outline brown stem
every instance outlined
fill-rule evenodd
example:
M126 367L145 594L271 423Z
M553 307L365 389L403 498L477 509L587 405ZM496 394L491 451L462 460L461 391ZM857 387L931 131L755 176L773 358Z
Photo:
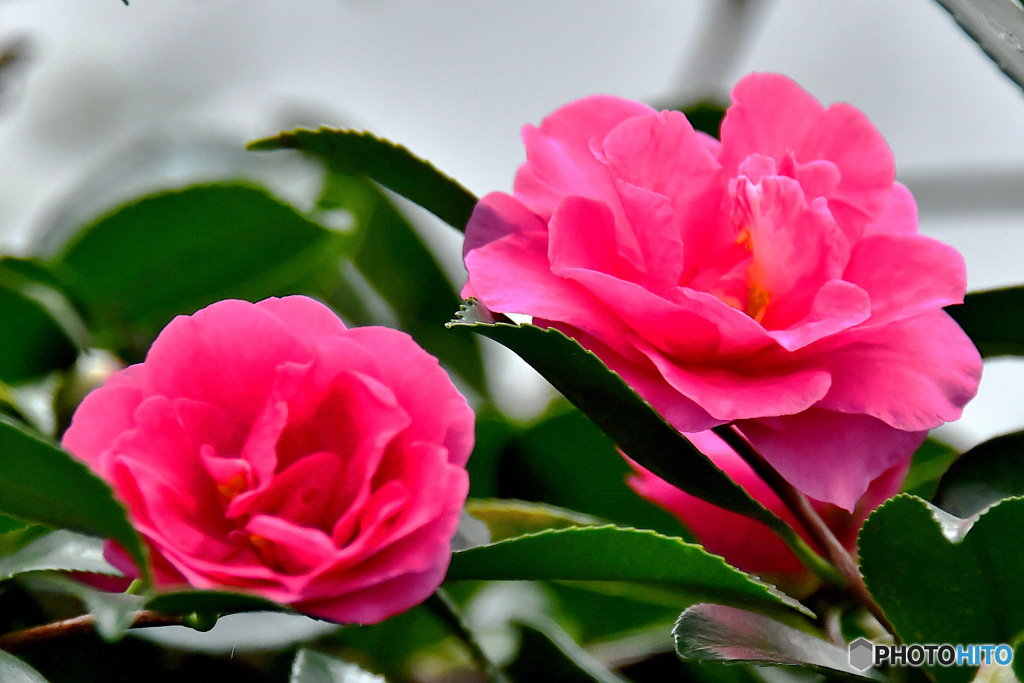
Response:
M40 642L70 636L95 632L95 617L91 613L76 617L11 632L0 636L0 649L11 653ZM148 610L136 612L131 628L140 628L184 624L184 618L179 616L171 616Z
M778 496L808 533L810 537L824 552L829 561L836 567L846 580L846 590L859 602L898 640L895 630L878 604L871 595L856 562L817 513L804 495L780 475L746 439L734 425L722 425L712 430L740 455Z

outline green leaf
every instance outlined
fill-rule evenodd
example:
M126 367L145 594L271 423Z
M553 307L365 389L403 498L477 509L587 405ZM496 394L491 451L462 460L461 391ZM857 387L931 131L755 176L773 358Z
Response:
M291 148L312 153L320 157L332 167L343 172L364 175L428 210L456 229L463 232L478 199L461 185L403 147L361 131L337 130L323 127L316 131L303 129L252 142L248 146L248 150L259 151Z
M216 616L241 612L254 611L293 612L291 608L258 596L238 592L216 591L198 591L189 590L156 594L145 601L145 608L166 614L181 615L198 614Z
M991 439L971 449L958 458L948 469L939 482L932 502L948 512L961 518L966 518L1005 498L1024 495L1024 469L1021 464L1024 453L1024 430Z
M444 327L460 300L454 288L414 229L380 189L363 178L331 172L328 176L328 183L320 202L322 206L350 211L356 220L357 231L352 248L352 260L357 269L394 312L399 326L414 337L425 349L437 356L482 394L485 386L483 365L476 340L471 338L453 338Z
M945 309L964 330L979 349L983 357L990 357L1004 355L1024 355L1024 316L1014 313L1024 310L1024 285L1008 288L975 292L966 295L964 304L951 306Z
M115 498L109 486L91 472L87 466L66 452L11 425L0 421L0 511L33 522L80 531L117 542L132 556L145 579L149 571L147 554L139 536L128 520L125 509Z
M521 629L521 641L518 657L506 668L513 679L519 681L542 680L603 683L629 683L627 679L611 671L584 649L554 621L542 615L537 615L527 620L516 619Z
M512 350L534 368L634 460L666 481L691 494L718 506L758 520L783 533L792 532L781 520L752 498L666 421L616 374L592 353L559 331L526 324L516 325L489 322L491 314L475 302L462 312L460 318L449 322L452 330L467 329L495 340Z
M606 525L607 521L565 509L540 503L532 503L515 500L477 500L469 499L466 504L466 512L486 524L493 542L550 529L556 529Z
M97 634L106 641L115 642L123 638L135 620L144 600L141 596L129 593L118 593L101 590L57 572L40 572L22 575L21 580L35 592L54 591L74 596L84 603L86 610L93 615Z
M915 451L910 468L902 486L902 491L922 498L929 499L934 495L939 480L959 454L957 450L950 446L934 439L929 438Z
M993 644L1014 642L1024 625L1024 499L1012 498L987 509L981 516L966 521L953 516L919 498L903 494L880 506L868 519L860 532L859 549L862 571L870 591L905 642L914 643ZM972 673L967 667L934 667L929 669L939 683L970 680Z
M47 683L46 679L34 669L24 662L13 655L0 650L0 681L7 683Z
M31 571L53 570L87 572L110 575L122 575L119 571L108 563L103 557L103 541L92 536L88 536L65 530L56 530L34 540L8 555L0 557L0 580L8 579L18 574Z
M292 666L289 683L385 683L385 678L368 672L356 665L307 648L303 648L298 651Z
M670 535L688 534L673 515L636 494L624 481L634 472L611 440L587 417L559 399L536 423L508 438L498 464L497 497L540 501L595 516L622 526L651 529Z
M1024 88L1024 52L1020 49L1024 39L1024 9L1017 0L937 0L949 12L965 32L974 39L985 52L1007 76Z
M28 294L32 291L8 286L2 271L0 271L0 318L3 322L4 333L0 335L0 382L15 383L39 377L56 370L66 369L74 362L78 352L76 346L43 304Z
M632 582L657 585L683 592L689 597L770 608L785 606L806 612L806 608L768 585L730 566L720 557L707 553L702 547L653 532L609 526L548 530L454 553L446 580L527 580Z
M321 272L334 270L350 238L318 225L258 187L240 183L205 184L151 195L115 209L81 230L50 263L51 271L84 311L97 336L98 344L140 358L151 339L175 314L189 314L219 299L239 298L253 301L276 295L291 293L302 283L313 280Z
M678 655L685 660L700 662L721 662L795 666L808 669L825 675L863 680L880 677L863 673L850 666L846 650L818 637L762 615L722 605L702 603L687 608L680 616L673 630Z

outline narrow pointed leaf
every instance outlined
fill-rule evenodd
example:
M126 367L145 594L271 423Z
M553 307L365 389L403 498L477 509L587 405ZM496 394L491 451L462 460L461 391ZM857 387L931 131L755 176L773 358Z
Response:
M315 131L300 129L250 143L248 149L254 151L282 149L296 149L312 153L320 157L332 167L345 172L364 175L430 211L456 229L464 231L477 200L475 196L461 185L403 147L365 132L349 130L339 130L323 127Z
M962 305L949 306L946 310L964 330L975 344L984 357L991 357L1003 355L1024 355L1024 317L1018 313L1024 309L1024 286L968 293Z
M610 670L578 644L564 629L551 619L539 615L528 620L519 620L522 638L518 658L508 666L509 673L516 681L541 680L551 680L602 683L629 683L627 679Z
M128 520L124 507L116 500L110 487L90 471L88 467L66 452L9 424L0 422L0 512L53 527L70 529L116 541L134 558L144 577L148 576L147 554L139 536Z
M813 635L759 614L723 605L702 603L687 608L680 616L673 631L677 652L682 659L697 662L720 662L794 666L803 668L832 677L866 680L880 678L859 671L850 666L846 650Z
M475 303L448 325L453 330L467 329L495 340L512 350L535 369L614 441L631 458L666 481L691 494L726 509L751 517L785 533L788 526L751 497L665 420L615 373L592 353L559 331L526 324L520 325L488 322L490 313Z
M631 582L657 585L684 593L690 598L775 608L786 606L806 612L802 605L768 585L727 564L721 557L707 553L702 547L650 531L608 526L554 529L512 538L488 545L454 553L447 575L447 580L530 580Z
M523 501L494 499L484 500L472 500L467 500L466 509L469 514L486 524L493 542L550 529L572 528L590 526L607 525L606 521L569 510L540 503L532 503Z
M1024 50L1021 46L1024 42L1024 8L1015 0L937 0L951 14L967 34L971 36L1004 73L1019 85L1024 87Z

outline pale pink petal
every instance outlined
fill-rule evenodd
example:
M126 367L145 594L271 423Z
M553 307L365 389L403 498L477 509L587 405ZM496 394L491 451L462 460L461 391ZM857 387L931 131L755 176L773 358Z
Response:
M794 323L787 329L769 331L770 336L784 348L790 351L796 351L816 341L852 328L868 319L872 314L872 302L867 292L856 285L842 280L831 280L817 291L805 318Z
M864 237L879 234L913 234L918 232L918 215L916 202L908 189L900 183L896 182L893 186L887 205L880 215L867 225L864 232Z
M832 388L820 404L822 408L842 412L869 415L900 430L911 431L927 430L960 418L964 406L976 393L983 366L978 351L963 331L944 311L938 310L860 333L850 342L822 353L821 362L827 363L833 376Z
M841 413L812 407L798 414L772 418L740 421L736 423L754 446L784 478L808 496L852 512L872 481L890 469L908 463L917 447L923 442L927 432L903 431L867 415Z

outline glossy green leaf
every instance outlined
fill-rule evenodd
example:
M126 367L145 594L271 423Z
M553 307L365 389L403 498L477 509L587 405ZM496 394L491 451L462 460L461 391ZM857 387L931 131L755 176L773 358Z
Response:
M383 299L394 313L399 327L410 334L427 350L437 356L478 391L484 391L484 372L477 341L469 337L456 338L448 333L444 326L461 301L455 290L415 230L381 190L363 178L330 172L320 204L324 207L351 211L356 223L356 230L351 250L353 263L359 272ZM345 314L345 307L340 304L339 309Z
M1024 309L1024 285L1008 288L975 292L966 295L964 304L952 306L945 309L970 337L984 357L990 357L1004 355L1024 355L1024 317L1018 313Z
M321 271L336 271L339 258L348 242L347 236L323 228L258 187L240 183L198 185L147 196L116 209L82 229L49 264L54 275L83 310L100 344L139 358L156 332L177 314L190 313L217 300L235 297L254 301L276 295L291 293L302 283L314 280Z
M464 231L477 199L472 193L425 161L403 147L361 131L331 129L323 127L315 131L302 129L249 143L248 150L259 151L291 148L312 153L320 157L332 167L342 172L364 175L430 211L456 229Z
M961 518L966 518L1005 498L1024 495L1024 468L1020 467L1024 459L1024 430L994 438L971 449L958 458L941 478L932 501L947 512Z
M298 651L292 666L289 683L386 683L384 678L366 671L357 665L308 648L303 648Z
M799 603L752 577L730 566L720 557L707 553L702 547L650 531L607 526L548 530L454 553L446 580L532 580L633 582L671 588L698 599L712 599L724 602L777 608L784 605L796 609L806 611Z
M626 483L633 470L611 440L586 416L563 401L558 401L534 424L512 435L506 440L497 468L497 495L503 498L516 498L543 502L595 516L622 526L651 529L670 535L686 534L679 521L666 511L636 494Z
M1016 498L1001 502L970 521L953 516L919 498L903 494L882 505L868 519L860 532L859 547L862 571L870 591L905 642L914 643L1011 643L1024 629L1024 511L1024 499ZM973 673L968 667L929 668L938 683L968 681Z
M477 500L469 499L466 504L466 512L485 523L490 533L491 543L544 530L606 525L608 520L602 520L566 509L539 503L533 503L515 500Z
M196 591L189 590L156 594L145 601L145 608L166 614L185 615L196 613L216 616L241 612L256 611L291 612L290 608L258 596L235 592L219 591Z
M109 486L90 471L87 466L64 451L9 424L0 422L0 511L28 521L79 531L118 542L135 560L144 575L148 575L147 554L140 538L128 520L125 509L115 498Z
M1018 0L937 0L949 12L966 33L971 36L1004 73L1019 85L1024 87L1024 51L1020 48L1024 41L1024 9Z
M794 666L803 668L832 677L868 680L880 677L858 671L849 664L847 651L819 637L759 614L723 605L703 603L688 607L680 616L673 630L677 653L682 659L698 662L723 662Z
M495 340L512 350L534 368L633 459L668 482L693 495L719 506L753 518L785 533L790 528L747 494L663 418L617 375L592 353L575 341L555 329L542 329L529 324L517 325L491 322L491 314L478 304L472 304L448 325L453 330L467 329Z
M33 540L10 554L0 557L0 581L24 572L52 570L74 571L113 575L122 574L105 560L103 554L103 541L98 538L64 530L56 530Z
M46 304L47 298L56 298L60 296L40 284L32 283L12 272L0 261L0 318L3 322L3 332L0 336L0 382L15 383L39 377L56 370L66 369L73 363L78 353L78 349L67 332L54 317Z
M902 485L902 492L910 493L922 498L929 499L934 495L939 480L959 454L957 449L929 437L914 453L911 465Z
M0 681L7 683L47 683L47 679L27 664L13 655L0 650Z

